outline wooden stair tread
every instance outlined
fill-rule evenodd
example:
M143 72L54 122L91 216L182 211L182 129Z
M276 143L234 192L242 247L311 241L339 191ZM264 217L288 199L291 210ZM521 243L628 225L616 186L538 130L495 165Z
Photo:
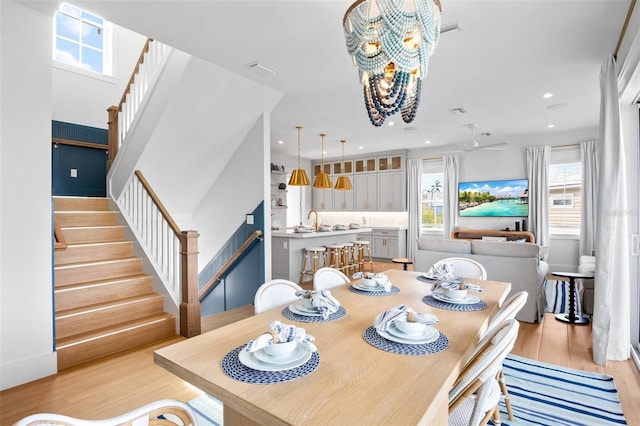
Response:
M109 279L105 279L90 281L83 282L69 285L55 289L56 293L60 292L71 291L79 288L94 287L103 286L125 281L136 279L142 279L150 277L148 274L141 273L128 276Z
M61 339L56 339L56 350L60 350L89 341L105 337L123 333L129 330L142 327L154 323L158 323L169 320L174 321L174 316L168 313L163 313L136 320L124 322L116 325L102 328Z
M63 318L86 313L88 314L94 312L110 308L116 305L125 305L147 300L162 298L161 294L151 292L137 296L127 297L112 300L107 302L88 305L82 307L74 308L56 312L56 320Z
M131 261L140 259L139 257L133 256L129 256L125 257L120 257L116 258L99 260L82 262L77 262L60 265L56 265L55 269L58 270L71 269L91 265L103 265L114 264L119 263L123 261Z

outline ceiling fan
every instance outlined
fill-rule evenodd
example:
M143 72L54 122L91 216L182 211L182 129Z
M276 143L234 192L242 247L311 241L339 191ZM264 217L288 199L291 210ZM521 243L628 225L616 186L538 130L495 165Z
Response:
M471 130L472 134L471 143L459 144L457 145L461 147L461 149L448 151L446 151L450 153L461 152L471 152L481 150L502 150L504 149L499 147L509 145L510 141L505 141L491 144L481 145L478 142L475 137L475 124L469 124L468 126Z
M491 144L481 145L479 143L475 138L475 124L471 124L467 126L471 129L472 134L471 143L469 144L460 144L464 152L474 151L481 150L503 150L503 148L498 148L502 146L509 145L509 141L505 141Z

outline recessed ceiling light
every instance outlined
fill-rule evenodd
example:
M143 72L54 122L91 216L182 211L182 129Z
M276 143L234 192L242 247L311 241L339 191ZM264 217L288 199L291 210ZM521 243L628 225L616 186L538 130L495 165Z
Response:
M279 140L278 143L279 144L284 144L284 141L283 140Z
M359 146L358 149L361 150L365 148L363 146Z
M429 144L432 142L430 140L426 140L425 143L425 144Z
M551 124L547 125L547 128L553 128L556 126L554 124Z
M568 104L564 103L557 103L559 104L554 104L547 106L547 109L551 110L560 109L564 108L568 106Z
M393 121L389 121L388 124L388 126L393 126L395 123Z
M543 98L547 99L553 97L553 94L549 92L548 92L544 94L543 97Z

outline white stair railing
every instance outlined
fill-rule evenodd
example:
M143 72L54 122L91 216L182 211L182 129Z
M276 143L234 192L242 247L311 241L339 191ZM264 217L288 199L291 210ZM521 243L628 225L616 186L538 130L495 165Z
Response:
M149 260L165 285L177 305L181 300L181 261L180 254L181 248L180 231L172 220L164 217L159 206L154 201L152 196L146 189L138 174L134 174L117 201L121 211L130 228L136 235L137 239Z
M166 63L172 48L155 40L147 39L124 92L118 105L108 108L109 116L108 120L109 130L108 169L113 164L119 149L132 126L148 92L153 89L153 83Z
M163 63L170 50L169 46L159 42L149 39L146 44L142 56L137 65L127 88L124 93L120 103L119 122L119 138L120 144L125 138L126 134L135 118L138 110L144 99L152 80Z

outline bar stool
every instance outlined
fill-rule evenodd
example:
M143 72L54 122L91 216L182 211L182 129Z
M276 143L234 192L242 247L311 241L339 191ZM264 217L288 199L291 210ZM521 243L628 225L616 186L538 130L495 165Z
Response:
M305 275L309 275L312 277L319 268L327 265L326 248L324 247L310 247L305 249L305 253L304 251L301 272L299 284L302 284ZM319 261L320 258L321 264Z
M358 254L358 258L357 260L358 266L357 268L358 272L364 272L365 264L369 264L372 273L373 271L373 263L370 248L370 242L368 241L359 240L354 242Z
M356 267L354 250L355 246L354 243L344 243L344 247L342 250L342 262L341 260L343 272L347 275L349 275L351 271L356 272L357 267Z
M345 245L341 244L333 244L325 246L328 251L327 256L328 266L329 266L342 271L343 269L341 261L342 259L342 251Z

